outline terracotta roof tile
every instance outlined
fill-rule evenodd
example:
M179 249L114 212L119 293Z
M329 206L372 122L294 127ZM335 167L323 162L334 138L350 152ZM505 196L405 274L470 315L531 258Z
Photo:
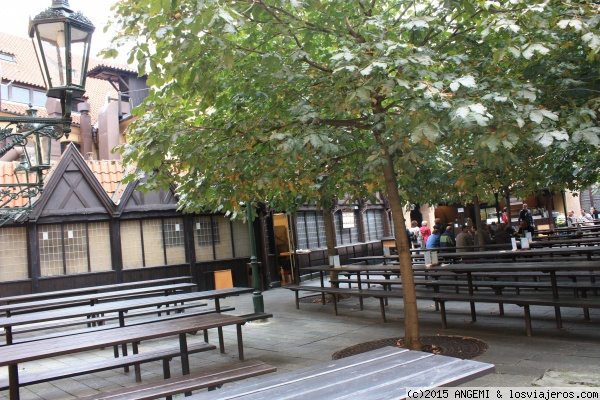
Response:
M18 183L14 174L14 170L19 164L19 162L0 162L0 183L7 184ZM17 207L24 207L27 203L27 199L20 197L11 201L4 206L7 207L12 208ZM5 188L0 188L0 190L9 190L11 189ZM0 204L2 204L4 200L0 198Z
M117 160L86 160L86 162L106 192L112 198L118 190L121 182L125 174L125 168L122 162Z
M2 82L14 81L19 84L45 89L45 85L31 39L19 37L0 32L0 52L15 55L15 62L0 60L0 65L2 72ZM100 79L88 78L86 82L86 96L90 105L90 113L93 125L97 120L97 113L106 103L107 95L115 99L117 92L109 82ZM128 66L97 59L89 59L88 71L100 67L106 67L137 75L136 70ZM28 106L19 107L17 103L3 101L0 109L23 115ZM79 123L78 116L74 114L74 120Z

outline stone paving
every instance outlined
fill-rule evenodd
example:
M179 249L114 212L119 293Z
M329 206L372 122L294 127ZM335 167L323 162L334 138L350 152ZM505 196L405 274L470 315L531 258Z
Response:
M546 386L563 386L594 383L600 387L600 311L591 309L592 322L584 321L581 309L563 309L563 329L556 329L552 308L532 307L533 337L526 336L522 309L516 306L505 306L505 316L499 316L496 305L477 304L478 320L474 323L470 322L469 305L465 303L449 303L447 307L449 330L442 329L439 315L431 301L418 301L421 335L459 335L473 337L488 343L489 349L475 360L496 364L496 373L473 380L463 386L489 386L518 387L539 384ZM387 308L388 323L381 323L378 299L365 299L365 309L360 312L357 298L346 299L339 304L339 316L334 316L332 304L301 303L299 311L295 307L293 293L281 287L263 292L265 311L275 315L267 322L250 322L243 327L245 359L258 359L276 366L278 373L310 366L330 360L333 353L350 345L386 338L403 336L403 309L401 300L391 299ZM126 373L120 369L30 386L21 389L21 399L70 399L135 384L133 372ZM190 359L192 371L237 359L235 328L225 328L226 354L220 354L218 350L191 355ZM112 348L22 364L20 369L31 370L59 368L64 365L112 357ZM227 299L221 303L236 307L234 314L253 313L252 294ZM162 366L159 361L142 365L142 380L162 379ZM142 348L163 348L177 345L176 338L142 342ZM176 376L180 370L179 360L175 359L171 364L172 375ZM203 340L202 334L188 337L189 344ZM217 344L216 331L210 331L210 341ZM0 399L8 398L8 391L1 391ZM1 367L0 376L7 376L6 367ZM314 281L302 284L319 284Z

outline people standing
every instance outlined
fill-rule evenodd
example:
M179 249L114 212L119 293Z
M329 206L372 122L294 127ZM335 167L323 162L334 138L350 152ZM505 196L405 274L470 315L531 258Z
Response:
M523 203L522 208L519 213L519 221L525 221L528 227L529 226L534 227L534 223L533 218L531 211L528 207L527 203Z
M423 248L424 246L423 236L422 235L417 221L413 220L412 222L411 220L411 228L409 228L412 235L411 236L411 240L412 248L415 249L419 248Z
M508 222L508 216L507 207L504 207L502 212L501 219L502 222L507 224Z
M431 234L431 230L428 226L428 222L427 221L423 221L420 230L421 233L423 238L423 242L426 244L428 239Z

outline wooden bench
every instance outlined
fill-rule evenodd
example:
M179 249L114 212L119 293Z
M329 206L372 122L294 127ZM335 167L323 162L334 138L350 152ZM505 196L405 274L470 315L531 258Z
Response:
M166 378L170 378L170 368L169 363L173 357L181 356L179 348L171 349L140 353L94 362L77 363L77 365L69 366L36 372L29 372L25 371L20 373L20 387L24 386L56 380L124 367L135 366L135 382L141 382L141 374L139 368L139 364L155 361L163 361L163 373ZM216 346L206 343L201 342L196 344L188 346L188 354L202 352L216 349ZM4 390L8 389L9 385L8 379L0 380L0 390Z
M273 314L269 313L261 312L257 312L255 313L246 314L242 315L238 315L238 317L243 318L247 321L263 320L268 319L273 317Z
M299 286L289 285L284 287L289 290L294 291L295 295L296 308L299 309L299 292L303 291L330 294L332 295L335 315L338 316L337 300L337 296L344 295L359 297L373 297L379 299L381 316L384 323L387 322L385 311L385 299L390 298L403 298L403 292L398 290L376 290L372 289L363 290L325 287L305 286ZM431 299L431 295L417 294L417 299ZM361 310L363 310L361 303Z
M13 343L29 342L51 338L74 335L93 331L118 328L119 324L110 324L108 325L99 325L99 326L76 329L63 330L42 335L23 338L13 340ZM165 320L172 320L186 317L194 315L203 315L217 312L215 308L207 308L207 309L188 311L190 312L182 312L174 314L162 315L156 317L133 320L126 325L130 326ZM221 308L220 312L228 312L236 309L233 307L226 306ZM154 310L142 313L136 313L135 316L142 316L157 312ZM56 328L56 326L48 325L44 325L44 330ZM36 331L35 329L29 328L28 332ZM22 333L26 330L21 330L17 333ZM111 319L116 319L119 317L111 317ZM85 322L79 321L80 324ZM132 315L127 316L132 318Z
M173 284L147 287L81 295L75 296L69 296L62 298L57 298L27 302L22 302L10 304L0 305L0 313L5 312L7 316L15 315L24 313L44 311L88 304L93 305L104 302L122 300L130 300L162 294L166 296L189 292L197 285L190 283L177 283Z
M596 299L568 298L555 299L550 297L536 296L537 297L519 296L489 295L482 295L456 294L445 293L441 294L435 294L432 296L434 301L439 304L442 321L442 326L445 330L447 326L445 303L449 301L468 302L472 304L471 311L472 322L476 321L475 309L473 304L478 302L487 303L496 303L500 305L507 304L513 304L524 308L524 312L527 336L532 336L532 331L530 311L530 306L539 306L554 307L557 328L562 328L562 320L560 310L561 307L583 308L584 312L584 317L586 321L590 321L589 308L600 309L600 302Z
M33 301L54 298L61 298L71 296L109 291L136 288L134 287L164 285L169 284L191 282L193 278L192 276L183 276L179 277L176 277L139 281L96 286L44 292L33 293L13 296L0 297L0 304L8 304Z
M188 375L151 382L131 387L80 398L80 400L129 400L133 399L142 400L147 400L165 397L169 398L174 395L195 390L206 388L210 390L221 386L226 383L274 372L276 371L276 367L257 360L248 360L241 362L234 362L220 367L193 373Z

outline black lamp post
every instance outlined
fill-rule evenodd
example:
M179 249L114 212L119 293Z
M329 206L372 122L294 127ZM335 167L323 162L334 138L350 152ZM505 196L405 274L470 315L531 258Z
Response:
M248 203L247 208L247 213L249 228L249 236L251 253L250 262L252 274L252 285L254 289L253 294L253 304L255 313L264 313L264 304L263 297L260 290L260 285L259 272L254 231L252 207L251 203Z
M70 9L68 0L53 0L50 7L36 16L29 24L29 34L32 39L47 89L47 96L60 99L63 115L59 118L47 118L37 117L34 110L30 108L27 116L17 117L0 117L0 124L5 125L0 130L0 141L5 141L6 146L0 150L0 158L15 147L20 147L27 163L21 163L18 167L22 177L32 175L23 173L24 166L29 164L29 172L35 173L36 177L33 181L10 183L0 185L0 225L27 213L31 208L31 201L43 188L43 172L50 168L50 153L51 141L60 139L63 135L68 136L71 130L72 119L71 115L73 98L81 97L85 90L85 81L90 52L91 37L95 28L89 19L81 14ZM20 197L30 198L26 206L18 208L8 208L11 201Z

